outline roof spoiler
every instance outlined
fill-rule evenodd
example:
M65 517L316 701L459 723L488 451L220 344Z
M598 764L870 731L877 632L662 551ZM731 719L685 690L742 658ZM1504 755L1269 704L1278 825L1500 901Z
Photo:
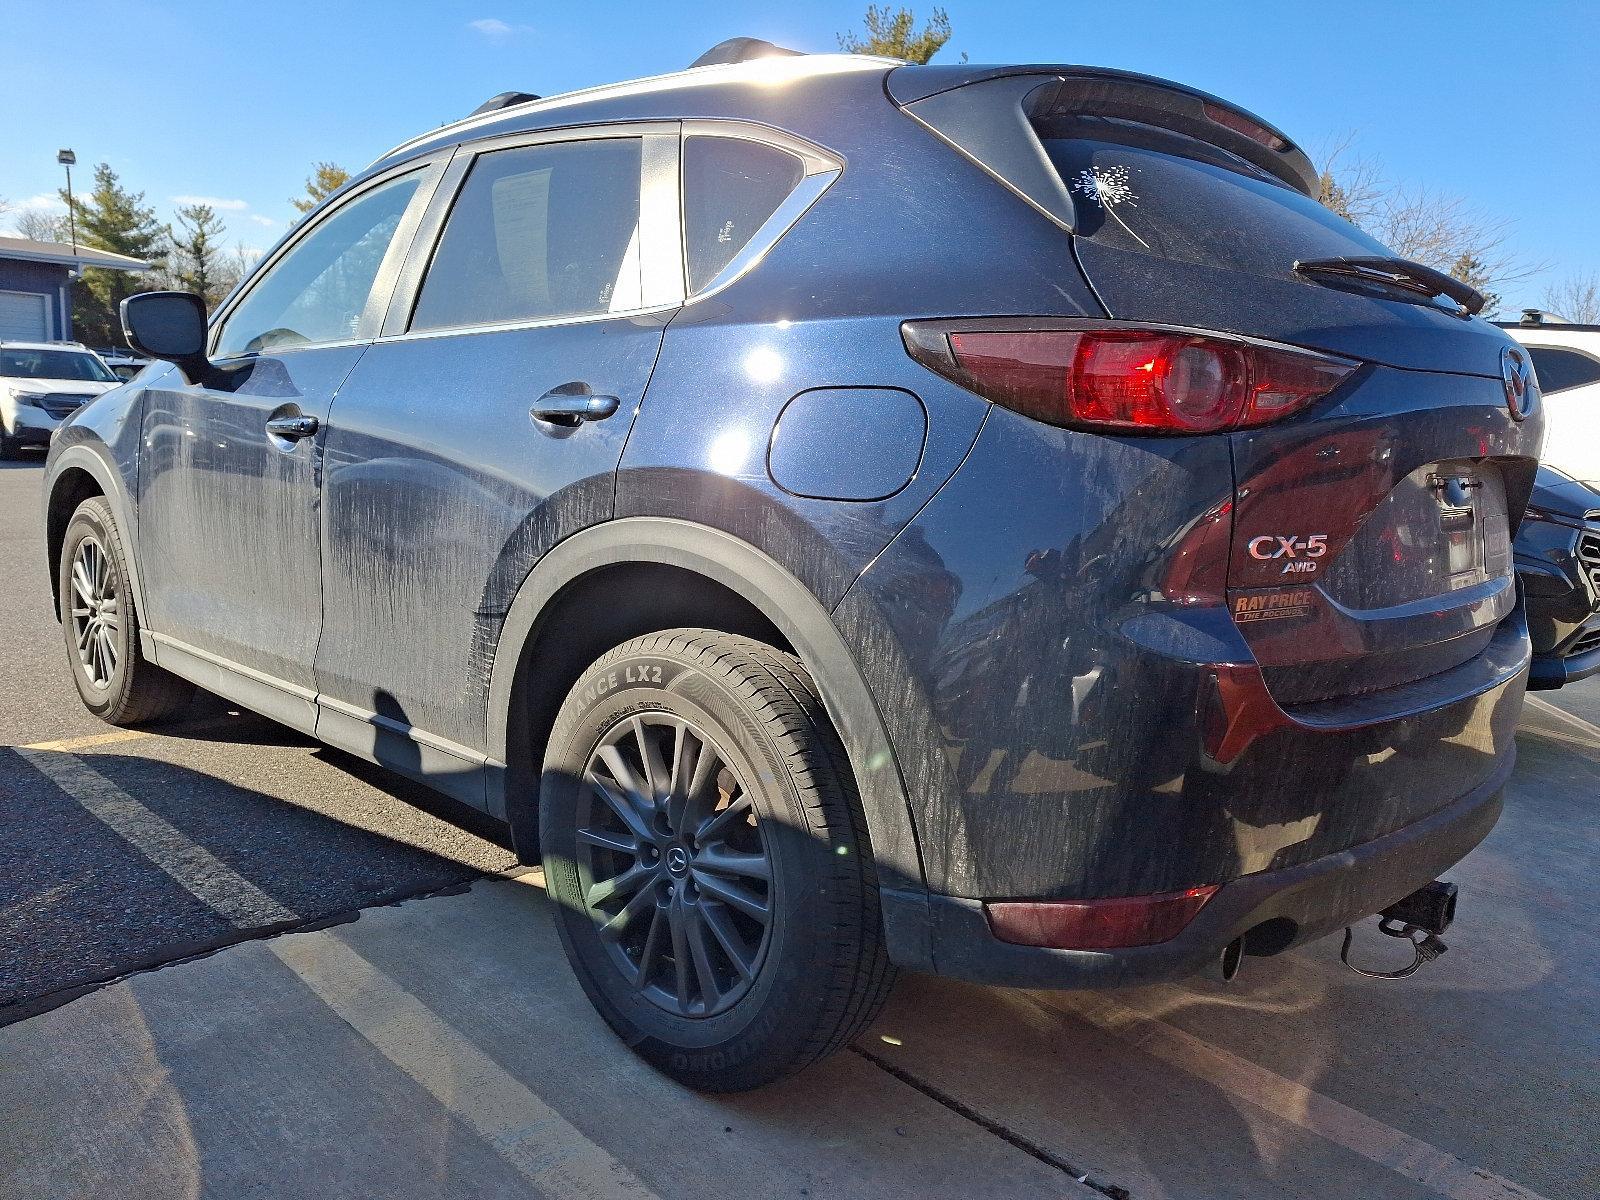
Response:
M723 41L714 46L690 64L690 69L706 66L740 63L770 57L800 56L801 52L779 46L763 39L745 37L735 37Z
M1306 154L1282 133L1249 112L1206 93L1158 78L1101 68L1066 66L1024 66L1003 68L902 66L889 73L885 88L895 102L1056 223L1072 229L1076 220L1071 197L1048 159L1034 125L1039 121L1083 115L1121 118L1179 132L1232 153L1308 197L1318 195L1318 174Z

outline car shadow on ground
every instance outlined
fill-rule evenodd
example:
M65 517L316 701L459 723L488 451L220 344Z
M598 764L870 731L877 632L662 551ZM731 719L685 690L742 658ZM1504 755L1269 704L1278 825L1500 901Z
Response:
M463 885L484 873L513 865L504 828L483 814L333 750L318 748L315 755L362 785L357 800L339 809L319 796L277 796L145 754L0 748L0 1026L55 1006L109 979L303 924L350 918L361 909ZM314 744L270 722L222 714L223 730L186 736L248 747Z

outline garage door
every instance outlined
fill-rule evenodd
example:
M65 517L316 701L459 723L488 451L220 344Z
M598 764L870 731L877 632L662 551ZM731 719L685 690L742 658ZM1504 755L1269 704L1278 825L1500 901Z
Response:
M49 339L49 328L47 312L48 297L42 294L5 291L0 291L0 339L41 341Z

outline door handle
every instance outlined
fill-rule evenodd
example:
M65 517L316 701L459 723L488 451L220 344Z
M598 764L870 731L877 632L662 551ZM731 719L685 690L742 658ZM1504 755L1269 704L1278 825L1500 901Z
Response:
M577 385L564 385L544 394L532 407L530 414L535 420L565 427L574 427L588 421L602 420L616 413L621 405L617 396L596 394L576 390Z
M290 441L297 441L312 436L318 431L319 423L315 416L305 415L286 415L274 417L268 420L265 427L269 434Z

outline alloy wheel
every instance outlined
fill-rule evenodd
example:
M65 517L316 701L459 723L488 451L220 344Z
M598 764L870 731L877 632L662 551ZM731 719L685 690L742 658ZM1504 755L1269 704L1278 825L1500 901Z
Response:
M705 1017L727 1010L747 992L758 972L769 941L773 893L771 859L751 796L740 776L709 736L690 722L669 712L647 712L624 718L607 730L591 753L579 799L576 860L581 895L610 958L633 987L657 1006L680 1016Z
M80 666L92 686L102 689L109 687L118 663L118 648L122 616L120 604L120 582L115 565L101 542L91 534L78 542L71 568L71 619L74 635L74 643Z

